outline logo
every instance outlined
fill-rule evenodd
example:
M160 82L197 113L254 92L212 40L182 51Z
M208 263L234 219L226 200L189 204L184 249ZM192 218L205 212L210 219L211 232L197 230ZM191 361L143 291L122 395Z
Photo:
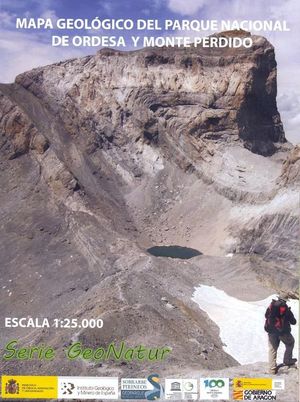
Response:
M184 381L183 386L186 391L191 392L194 388L194 384L190 381Z
M284 388L284 381L283 379L261 378L234 378L233 381L233 386L234 390L283 390Z
M127 378L121 379L121 399L138 399L155 400L163 397L163 388L160 384L160 380L158 374L152 374L145 378Z
M233 393L233 399L236 400L243 400L243 390L234 390Z
M197 380L195 379L165 379L165 398L166 400L170 399L175 400L173 399L182 400L194 400L198 399Z
M22 399L57 399L57 377L51 376L13 376L13 378L9 376L2 376L2 387L1 385L2 397L4 399L15 399L13 398Z
M272 389L275 390L284 390L285 388L285 384L284 379L273 379L272 382Z
M200 381L200 400L229 400L229 379L227 378L201 378Z
M58 399L78 399L82 400L87 399L118 399L118 377L58 377Z
M233 383L233 399L236 400L276 400L276 390L284 390L284 380L279 378L280 379L264 378L234 378Z
M70 382L63 382L61 385L61 389L62 395L72 395L73 393L74 388L75 390L75 384Z
M241 400L245 401L250 400L264 401L265 400L271 401L276 400L276 391L272 390L234 390L233 393L233 399L236 400Z
M5 393L8 394L19 394L19 386L18 382L14 379L9 379L5 385Z
M181 391L181 386L180 382L175 381L171 383L171 391Z

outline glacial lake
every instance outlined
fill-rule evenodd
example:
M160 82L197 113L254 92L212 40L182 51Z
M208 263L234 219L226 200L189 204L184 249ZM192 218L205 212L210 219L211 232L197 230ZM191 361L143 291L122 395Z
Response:
M147 252L154 256L159 257L166 257L184 259L188 259L192 258L196 256L202 255L202 253L196 249L185 247L175 245L171 245L169 246L155 246L148 249L147 248Z

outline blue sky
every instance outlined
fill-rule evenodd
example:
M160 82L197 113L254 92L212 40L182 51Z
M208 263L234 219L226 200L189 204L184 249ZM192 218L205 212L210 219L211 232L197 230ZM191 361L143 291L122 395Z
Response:
M264 34L272 43L275 47L278 66L278 102L287 137L294 142L300 142L300 133L297 129L300 125L300 96L299 63L300 59L299 48L299 34L300 0L294 0L141 0L0 0L0 49L1 53L0 76L0 82L12 82L17 74L35 67L74 57L95 53L97 49L93 48L52 48L50 39L52 32L31 30L15 30L15 17L25 17L78 18L93 18L97 16L101 18L140 18L163 19L167 18L212 19L286 19L291 29L290 33L270 33ZM90 32L80 32L80 34L93 34ZM74 31L69 33L74 35Z

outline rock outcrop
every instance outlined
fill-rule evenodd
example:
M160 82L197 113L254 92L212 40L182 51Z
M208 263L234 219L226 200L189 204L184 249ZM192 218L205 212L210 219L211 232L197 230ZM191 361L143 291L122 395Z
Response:
M14 335L26 344L29 337L36 342L49 342L60 350L73 339L80 339L87 345L123 340L131 344L170 345L174 352L168 363L150 363L145 370L140 364L104 363L98 366L75 362L69 368L63 358L43 364L44 372L118 375L160 369L161 373L171 366L196 368L220 369L237 363L224 352L216 327L190 299L195 285L206 283L225 288L234 295L242 289L240 297L253 300L283 289L298 296L297 261L297 241L299 229L297 182L299 174L299 149L286 142L276 103L276 62L272 45L262 37L253 37L254 49L145 49L134 52L122 52L104 49L95 55L38 68L18 76L14 84L0 86L0 165L1 211L0 246L2 287L1 310L7 316L17 311L26 316L104 318L104 330L59 330L29 331L17 329ZM187 261L155 258L144 250L158 244L190 246L204 254ZM39 363L21 363L20 368L34 371ZM4 330L0 335L1 343L12 336ZM5 370L10 373L15 367L7 362ZM162 300L167 300L173 309L168 309ZM204 349L209 351L209 358L200 351Z
M273 47L263 38L255 37L253 49L219 49L215 50L202 48L173 50L169 48L144 50L135 52L121 52L103 49L94 56L60 63L44 68L40 68L18 76L16 82L39 98L60 116L68 132L73 135L85 137L86 145L91 153L95 148L108 146L112 143L121 145L129 141L143 140L155 144L162 144L170 139L181 145L184 152L190 146L203 146L202 141L240 141L251 151L264 155L271 155L285 139L281 121L276 105L276 64Z
M283 185L292 184L298 185L300 181L300 145L296 145L291 151L288 155L285 161L284 160L282 171L281 178Z

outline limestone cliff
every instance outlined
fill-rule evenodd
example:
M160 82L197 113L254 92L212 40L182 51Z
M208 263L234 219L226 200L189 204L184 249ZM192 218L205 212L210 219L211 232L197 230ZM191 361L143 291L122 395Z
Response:
M282 124L276 105L276 63L273 48L268 41L260 37L254 37L254 46L250 49L207 49L203 48L191 49L150 49L133 52L120 52L106 49L99 51L97 55L60 63L50 66L36 69L18 76L16 82L40 99L63 120L65 127L70 134L83 137L90 151L112 143L121 145L129 141L134 142L142 139L159 145L168 141L176 141L184 152L192 144L203 146L202 141L223 141L232 142L240 140L251 151L264 155L271 155L285 140Z

